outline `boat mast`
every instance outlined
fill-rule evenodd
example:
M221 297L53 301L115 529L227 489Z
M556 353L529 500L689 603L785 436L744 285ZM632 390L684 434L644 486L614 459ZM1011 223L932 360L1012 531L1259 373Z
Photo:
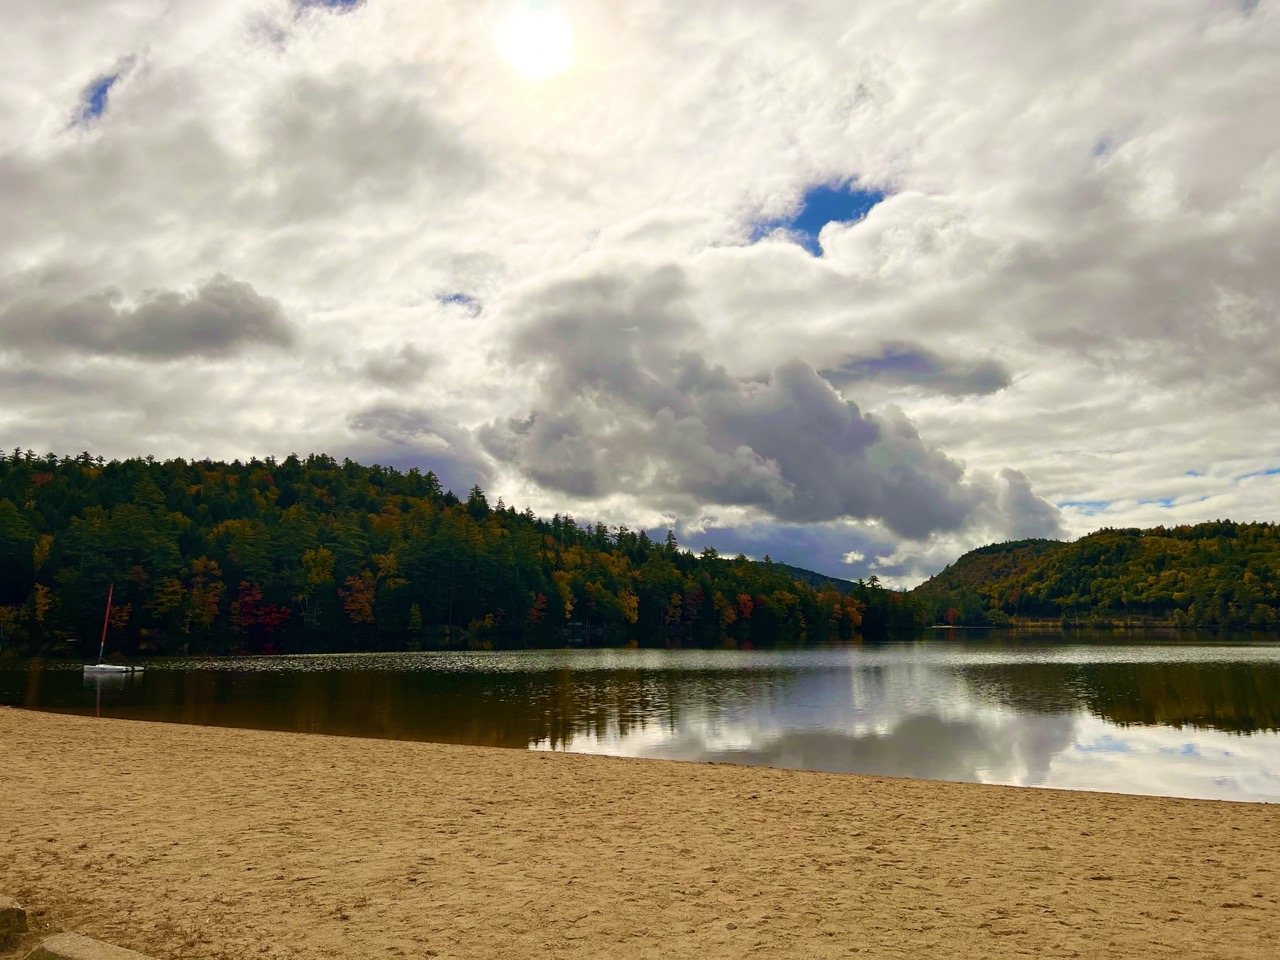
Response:
M105 647L105 641L111 607L114 586L113 582L109 587L108 597L102 632L98 662L99 664L103 663L103 659Z

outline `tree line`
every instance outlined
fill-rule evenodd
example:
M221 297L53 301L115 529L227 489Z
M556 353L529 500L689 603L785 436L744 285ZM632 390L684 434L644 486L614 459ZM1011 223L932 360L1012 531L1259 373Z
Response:
M514 648L561 645L740 646L838 641L915 625L918 611L908 599L873 582L852 584L811 575L808 583L784 565L681 550L673 533L655 541L643 530L580 523L567 514L545 519L488 499L478 486L463 499L443 488L433 473L336 460L324 454L232 462L54 456L18 450L0 457L0 648L85 656L96 649L109 587L115 590L106 646L116 655L457 648Z
M1280 621L1280 531L1273 523L1237 523L1220 520L1199 524L1145 529L1108 527L1070 543L1045 540L1024 540L986 546L970 552L911 593L931 622L970 626L1001 625L1036 619L1103 626L1154 623L1171 626L1241 629L1274 629Z

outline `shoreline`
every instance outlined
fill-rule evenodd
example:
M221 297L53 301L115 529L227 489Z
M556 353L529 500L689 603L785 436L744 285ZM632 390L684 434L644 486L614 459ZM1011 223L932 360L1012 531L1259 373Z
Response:
M493 957L847 956L1272 958L1280 931L1280 813L1275 805L995 786L707 764L89 718L0 707L0 848L0 891L39 911L49 930L75 930L158 958Z

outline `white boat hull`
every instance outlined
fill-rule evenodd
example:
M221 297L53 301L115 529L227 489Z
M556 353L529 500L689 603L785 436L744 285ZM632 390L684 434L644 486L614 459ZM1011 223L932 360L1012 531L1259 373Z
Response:
M107 664L94 664L92 665L84 665L83 669L85 674L122 674L140 672L142 668L138 667Z

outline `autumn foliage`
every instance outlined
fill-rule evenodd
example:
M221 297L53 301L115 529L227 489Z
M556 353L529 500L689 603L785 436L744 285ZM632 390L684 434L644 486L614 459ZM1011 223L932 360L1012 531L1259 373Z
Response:
M235 462L41 457L17 450L0 458L0 643L23 650L72 651L68 637L95 647L108 587L114 583L117 613L108 633L108 649L123 652L245 652L472 647L519 647L573 644L730 646L846 640L914 619L897 595L869 584L849 584L776 564L681 551L673 533L657 541L642 531L583 524L564 514L545 519L489 500L475 487L464 500L442 488L433 473L358 464L321 455Z
M1280 530L1274 524L1216 521L1194 525L1140 529L1105 529L1071 542L1028 540L989 545L970 552L912 592L912 597L933 620L954 625L1003 625L1024 621L1056 621L1068 624L1117 626L1158 624L1176 627L1274 629L1280 621Z

